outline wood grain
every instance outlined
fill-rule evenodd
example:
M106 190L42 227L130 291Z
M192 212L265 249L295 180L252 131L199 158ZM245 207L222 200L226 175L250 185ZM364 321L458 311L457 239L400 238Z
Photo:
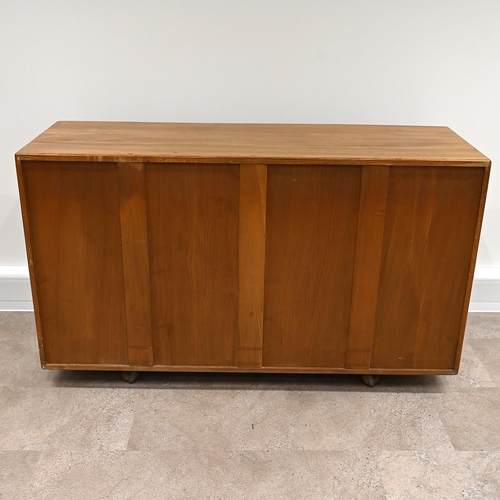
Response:
M371 366L375 368L413 368L426 369L454 367L463 305L466 293L469 264L472 258L474 239L482 189L484 173L482 169L424 168L391 168L386 215L386 223L378 305Z
M466 289L462 309L462 313L458 336L454 368L454 373L458 373L460 365L464 337L473 282L477 254L479 245L481 229L485 207L487 191L490 173L490 167L485 167L483 171L483 178L476 224L471 259L469 265L469 270L467 280Z
M360 183L361 168L352 168L317 166L268 166L268 172L264 328L264 341L263 364L267 367L344 367L350 304Z
M42 367L46 366L46 360L44 342L44 337L42 328L40 307L39 302L38 283L33 252L33 245L30 226L30 212L28 208L26 192L26 183L23 172L24 166L20 159L16 158L16 168L22 216L26 247L31 290L34 309L35 320L40 360Z
M346 367L365 369L370 368L370 362L378 300L379 279L383 246L385 217L390 167L386 166L377 167L363 167L357 229L354 271L350 312L349 332L346 355Z
M408 374L454 373L458 370L487 187L490 161L446 127L402 127L380 126L59 122L15 155L42 365L46 368L140 370Z
M19 158L26 159L58 159L91 161L174 162L231 162L237 165L248 162L259 164L279 163L288 164L302 163L308 165L315 163L354 165L420 165L489 166L489 160L448 128L441 127L342 125L253 124L122 123L118 122L58 122L17 153Z
M239 287L238 310L239 326L238 330L237 363L239 367L262 367L262 352L264 293L265 243L266 225L267 165L240 165L239 227Z
M239 169L225 165L180 165L148 164L146 171L148 231L150 255L154 353L155 363L169 365L234 366L235 362L236 334L238 326L238 224L239 202Z
M116 164L104 163L77 163L26 162L22 166L31 237L31 253L36 265L36 286L46 363L87 363L91 364L128 363L123 292L123 279L119 211L118 186Z
M118 163L118 170L120 205L121 239L122 245L124 286L126 311L127 343L129 364L133 366L153 365L153 343L152 334L149 259L146 207L145 174L144 163Z

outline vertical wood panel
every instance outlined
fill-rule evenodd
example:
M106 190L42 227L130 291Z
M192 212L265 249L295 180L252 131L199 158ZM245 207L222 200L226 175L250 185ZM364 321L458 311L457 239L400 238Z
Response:
M378 297L379 274L381 264L389 173L389 166L363 167L357 230L356 245L349 329L346 357L346 368L369 369Z
M269 367L344 367L349 315L361 173L361 167L307 166L274 166L268 166L264 328L264 342L263 365Z
M143 163L118 163L118 173L120 193L120 214L126 313L128 354L129 364L133 366L153 366L153 348L152 341L150 283L147 222L146 211L145 172Z
M462 314L459 335L456 348L456 354L454 368L455 372L458 372L460 364L463 343L469 306L477 255L486 199L487 190L490 172L490 166L484 168L482 186L476 223L472 252L472 256L469 267L469 271L467 279L466 292L462 309Z
M375 368L454 369L463 305L465 300L469 266L471 260L483 181L483 169L463 168L398 167L391 169L386 216L386 224L377 316L371 366Z
M24 167L27 163L16 158L16 166L21 209L22 212L23 226L25 238L31 289L34 309L38 343L40 359L42 367L46 365L46 360L39 301L39 295L37 283L35 262L33 254L33 245L32 232L30 226L31 217L27 202L25 179L23 171Z
M238 224L239 202L239 167L232 165L204 164L153 164L147 164L146 174L148 227L151 274L151 288L153 323L154 355L156 364L213 367L235 366L236 339L238 324Z
M237 355L237 363L240 368L255 368L262 367L262 347L263 325L265 245L266 221L267 171L267 165L240 165L239 234L239 282L238 315L239 321Z
M124 295L117 172L115 163L43 162L25 162L23 169L26 198L30 219L32 255L36 263L37 292L46 359L46 363L77 364L127 364L127 344L125 326Z

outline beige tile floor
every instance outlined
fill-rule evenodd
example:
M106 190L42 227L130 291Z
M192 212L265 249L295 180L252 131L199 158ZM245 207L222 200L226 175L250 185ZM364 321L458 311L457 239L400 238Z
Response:
M144 374L134 386L124 383L118 373L43 371L39 368L33 314L2 312L0 316L0 500L176 499L416 499L466 499L471 500L500 499L500 314L470 314L459 376L425 377L384 377L376 388L366 388L356 376L314 376L195 374Z

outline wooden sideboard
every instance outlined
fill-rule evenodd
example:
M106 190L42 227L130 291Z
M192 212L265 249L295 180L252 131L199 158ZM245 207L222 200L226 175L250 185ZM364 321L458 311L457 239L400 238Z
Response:
M17 153L16 161L41 360L43 368L136 371L212 371L389 374L452 374L458 371L491 161L446 127L379 126L58 122Z

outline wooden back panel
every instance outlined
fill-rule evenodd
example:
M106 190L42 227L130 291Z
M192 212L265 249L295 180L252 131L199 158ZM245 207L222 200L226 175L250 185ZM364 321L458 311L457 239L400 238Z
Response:
M231 165L206 165L148 164L146 172L147 209L150 259L154 354L155 364L191 366L235 366L235 340L238 324L238 224L239 168Z
M31 161L22 165L31 240L31 253L33 260L39 309L39 323L43 333L43 346L46 364L128 364L126 335L117 169L114 163L46 162Z
M402 167L391 169L389 183L384 242L379 286L377 316L374 336L371 366L377 368L425 369L454 367L469 272L469 264L473 256L474 236L479 213L484 173L483 169L465 168L434 168Z
M263 365L267 367L344 367L353 269L361 168L355 167L306 166L269 166L268 172L264 322Z

